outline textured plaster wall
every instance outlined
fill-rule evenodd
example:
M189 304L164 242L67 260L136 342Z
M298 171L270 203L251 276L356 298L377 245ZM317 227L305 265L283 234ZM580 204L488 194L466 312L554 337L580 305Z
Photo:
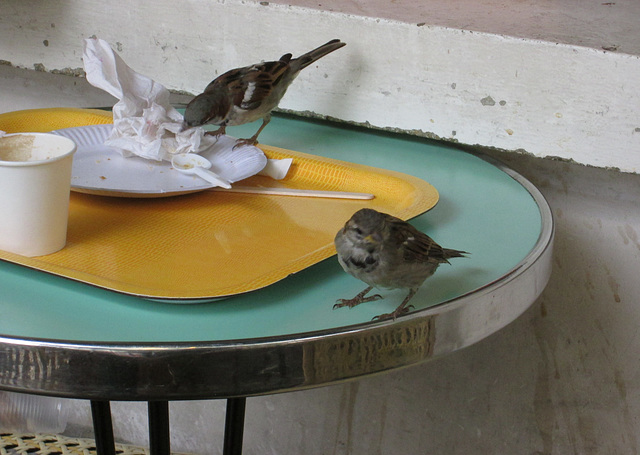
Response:
M470 144L524 151L540 157L555 156L593 166L618 168L629 173L640 170L640 58L633 38L617 44L611 41L635 32L628 22L638 15L637 3L625 1L608 8L600 2L595 7L551 8L544 2L531 2L540 9L487 0L471 9L469 0L458 2L435 1L430 11L412 1L391 2L401 14L390 15L388 6L375 15L387 2L349 2L330 11L275 3L235 0L202 0L135 2L135 9L129 1L68 0L53 2L4 0L0 17L0 59L16 67L81 74L82 39L94 35L107 40L137 70L176 90L198 94L213 77L230 68L279 57L289 51L297 55L338 36L349 45L303 72L282 102L283 109ZM584 31L606 27L605 36L576 35L580 25ZM554 40L563 29L569 34L562 41ZM476 21L467 21L468 11L476 11ZM445 24L442 20L448 10L453 19ZM537 29L537 40L527 37Z

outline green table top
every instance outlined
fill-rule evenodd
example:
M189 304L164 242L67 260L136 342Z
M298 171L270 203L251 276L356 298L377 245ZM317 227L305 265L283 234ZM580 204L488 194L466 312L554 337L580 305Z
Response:
M383 291L384 299L349 309L331 309L338 298L351 298L367 285L344 273L334 257L262 290L210 303L183 305L155 302L108 291L0 261L0 334L7 337L85 342L190 342L236 340L280 336L335 329L370 322L373 316L393 310L404 297L403 291ZM445 247L465 250L471 253L469 259L453 259L450 265L443 265L423 286L412 302L418 311L434 306L481 288L505 276L528 255L540 237L542 226L540 207L526 188L494 164L450 146L424 139L370 131L321 122L276 116L259 138L266 144L397 171L420 177L435 186L441 195L436 208L410 221ZM256 128L254 124L229 129L230 134L240 137L250 136Z

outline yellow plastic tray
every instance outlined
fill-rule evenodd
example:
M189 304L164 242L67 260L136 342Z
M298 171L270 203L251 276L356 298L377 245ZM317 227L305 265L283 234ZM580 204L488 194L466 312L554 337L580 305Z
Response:
M207 191L174 197L147 199L105 197L71 192L67 246L58 252L34 259L0 250L0 259L115 291L149 298L180 302L206 300L252 291L269 285L335 254L333 240L336 233L353 213L363 207L369 207L408 219L429 210L438 202L438 192L428 183L415 177L391 171L260 145L268 158L293 158L293 164L287 177L282 181L256 176L241 182L242 186L281 186L310 189L373 193L376 198L367 201L229 193ZM20 111L0 115L0 130L8 132L41 131L111 122L111 113L105 111L61 108Z

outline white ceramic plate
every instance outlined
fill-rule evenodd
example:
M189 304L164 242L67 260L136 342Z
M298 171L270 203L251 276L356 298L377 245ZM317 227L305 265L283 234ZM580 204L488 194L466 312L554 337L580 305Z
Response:
M93 194L122 197L165 197L205 190L212 187L210 183L196 176L182 173L174 169L169 162L158 162L134 156L125 158L118 149L104 145L112 129L112 124L68 128L51 132L75 140L78 147L73 162L71 187L74 191ZM267 159L263 152L255 146L241 146L234 150L235 139L228 136L221 136L213 146L200 154L212 162L211 170L232 183L247 178L260 172L266 165Z

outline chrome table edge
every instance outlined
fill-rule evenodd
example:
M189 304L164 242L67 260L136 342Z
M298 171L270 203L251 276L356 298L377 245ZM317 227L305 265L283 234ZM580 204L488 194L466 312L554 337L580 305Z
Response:
M538 205L542 222L538 241L528 255L507 274L477 290L438 305L413 312L394 321L373 322L322 331L278 337L211 342L155 343L91 343L17 338L0 336L0 389L71 398L128 401L212 399L268 394L317 387L419 363L445 355L468 346L501 329L522 314L538 297L548 282L551 273L554 223L549 205L536 187L509 167L493 162L496 166L520 183L530 194Z

